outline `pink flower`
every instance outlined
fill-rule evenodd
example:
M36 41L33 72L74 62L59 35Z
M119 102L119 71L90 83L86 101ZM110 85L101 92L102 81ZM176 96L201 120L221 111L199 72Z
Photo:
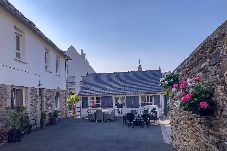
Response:
M201 79L201 77L200 76L196 76L195 78L194 76L194 81L200 81Z
M192 93L190 93L185 95L181 98L181 102L186 103L192 99Z
M182 89L186 89L186 88L188 84L188 82L187 81L183 81L180 85L181 90Z
M174 83L173 88L177 88L179 84L175 84Z
M185 94L187 93L183 91L181 94L181 96L187 95Z
M208 103L204 101L201 101L199 105L201 109L206 109L208 107Z

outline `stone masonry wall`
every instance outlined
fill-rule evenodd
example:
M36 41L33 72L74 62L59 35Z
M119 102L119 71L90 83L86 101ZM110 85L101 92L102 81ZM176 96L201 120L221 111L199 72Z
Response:
M26 107L26 111L29 115L30 119L35 119L39 127L41 115L41 99L39 93L39 89L37 88L30 88L24 87L24 94L25 102L24 106ZM57 89L44 89L44 107L43 111L50 113L54 111L55 109L55 104L54 106L55 101L55 97L57 92L59 93L59 116L62 117L66 117L67 113L65 93L67 93L63 90ZM9 86L0 84L0 143L7 141L3 137L3 132L8 130L7 121L8 117L6 111L6 107L11 105L11 89L15 86Z
M227 20L195 50L175 71L179 76L180 80L194 77L196 74L201 73L202 75L202 81L206 84L212 86L214 89L214 100L217 104L217 110L214 117L201 118L188 112L182 111L176 108L173 103L175 100L174 95L170 95L170 111L172 130L172 141L173 145L177 150L182 151L227 151Z

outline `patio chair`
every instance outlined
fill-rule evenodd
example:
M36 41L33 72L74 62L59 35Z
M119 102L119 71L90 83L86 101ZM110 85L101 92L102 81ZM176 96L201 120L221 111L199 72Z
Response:
M150 124L150 115L148 114L143 114L142 117L144 121L144 124L145 122L148 128Z
M143 118L135 118L133 121L133 128L136 126L140 126L142 129L144 126L144 122Z
M95 115L95 113L89 113L88 116L88 120L91 121L95 121L96 120Z
M134 118L135 120L135 115L132 113L127 113L127 121L128 127L132 125L133 123Z
M104 119L104 121L113 121L115 118L115 112L113 109L112 111L108 113L109 112L105 112L103 113Z
M102 110L96 110L96 122L99 121L103 122L103 114Z
M126 124L127 122L127 114L125 115L123 115L123 124Z
M150 115L150 120L153 121L154 124L157 124L158 116L157 115L157 111L153 111Z

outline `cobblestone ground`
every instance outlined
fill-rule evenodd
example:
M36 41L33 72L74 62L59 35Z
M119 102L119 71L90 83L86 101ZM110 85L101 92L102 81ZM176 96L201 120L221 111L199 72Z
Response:
M161 126L154 125L149 128L145 127L144 128L136 127L135 128L129 127L123 124L121 119L118 119L112 122L98 123L93 122L89 122L84 119L67 119L60 121L56 126L50 126L43 130L39 130L38 132L33 132L29 135L25 135L23 139L20 143L11 144L7 144L0 146L0 151L173 151L172 146L164 142L161 129Z

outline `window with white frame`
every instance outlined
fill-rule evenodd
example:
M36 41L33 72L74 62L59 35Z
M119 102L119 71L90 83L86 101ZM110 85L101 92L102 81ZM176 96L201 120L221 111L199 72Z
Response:
M101 106L101 104L100 97L96 96L98 97L90 97L89 101L90 100L89 102L89 106L93 108L97 108Z
M56 56L56 74L59 75L60 75L60 57L58 56Z
M45 59L45 70L48 70L49 72L50 68L50 52L46 47L45 49L45 57L44 55Z
M24 106L24 89L22 88L13 88L11 91L11 106L14 107L20 106Z
M115 99L115 105L117 108L121 108L126 107L126 97L124 96L116 96Z
M153 96L145 95L141 95L141 101L142 105L152 105L153 103Z
M19 29L16 27L14 27L15 39L15 58L19 60L23 60L25 59L24 54L24 35L23 31Z

